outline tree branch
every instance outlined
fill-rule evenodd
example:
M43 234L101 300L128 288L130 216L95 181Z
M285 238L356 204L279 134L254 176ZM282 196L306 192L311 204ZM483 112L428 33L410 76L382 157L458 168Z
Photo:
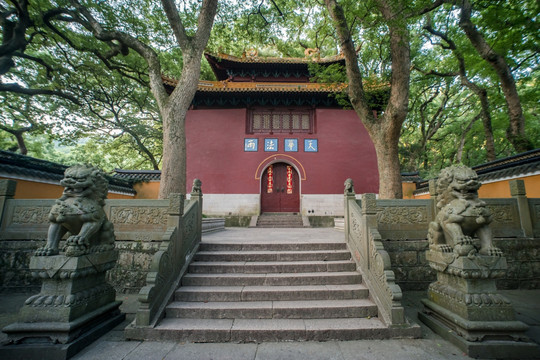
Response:
M203 4L198 17L198 26L194 39L193 47L197 54L202 52L206 46L211 30L213 26L215 16L217 9L218 0L203 0Z
M14 52L13 55L14 57L18 57L27 59L35 62L43 66L46 70L47 74L47 78L51 79L51 74L54 70L50 65L46 63L43 59L39 58L29 55L19 52Z
M70 101L77 105L81 105L78 99L74 96L70 94L61 91L46 89L25 88L16 83L0 83L0 92L10 92L28 95L32 96L39 95L52 95L60 97Z
M394 127L393 131L399 133L402 124L405 119L408 109L410 70L410 59L409 36L406 25L401 25L399 19L395 17L395 12L391 4L384 0L377 0L378 5L383 17L387 21L390 32L391 66L392 75L391 76L391 89L390 96L386 112L390 117L396 117L396 121L392 121L390 125Z
M446 2L448 2L448 0L436 0L431 4L426 5L424 8L411 12L410 13L405 15L405 18L409 18L415 16L420 16L430 12L436 9Z
M88 9L80 4L78 0L70 0L71 3L84 18L82 18L76 14L75 20L93 34L97 39L105 42L109 42L115 40L128 47L136 51L147 62L150 80L150 84L153 93L160 107L165 107L168 100L168 95L165 90L161 76L161 66L159 58L156 53L152 48L130 35L116 30L108 31L104 30L100 23L95 19Z
M167 17L176 39L182 51L186 51L190 45L190 39L187 35L175 3L173 0L161 0L164 11Z
M331 17L334 22L338 37L340 41L340 46L346 61L346 71L349 82L348 89L348 93L351 103L355 109L360 112L362 120L369 124L374 122L375 120L365 99L365 94L363 86L362 74L358 64L357 54L355 49L343 9L335 0L325 0L325 2Z
M454 77L459 75L459 72L453 72L443 73L433 70L426 71L415 65L414 66L413 64L412 69L417 71L421 73L426 76L433 75L440 77Z

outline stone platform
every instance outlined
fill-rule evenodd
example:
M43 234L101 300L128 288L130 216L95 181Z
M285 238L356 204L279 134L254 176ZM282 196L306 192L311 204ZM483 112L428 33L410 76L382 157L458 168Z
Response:
M30 269L34 277L42 279L41 293L28 297L20 310L17 322L6 326L3 330L8 336L8 342L0 347L0 358L5 359L46 359L56 360L69 358L124 320L125 316L119 310L120 302L115 300L116 294L114 288L105 281L105 272L115 266L119 251L112 250L74 257L62 255L48 256L33 256L30 261Z

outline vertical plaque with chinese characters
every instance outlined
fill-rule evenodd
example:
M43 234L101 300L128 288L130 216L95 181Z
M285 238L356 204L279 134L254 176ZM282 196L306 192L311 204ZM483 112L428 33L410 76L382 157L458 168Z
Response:
M287 194L292 194L293 192L293 171L292 166L287 166L286 180Z
M268 176L267 181L267 193L273 193L273 185L274 181L273 172L273 165L270 165L268 168L267 172Z

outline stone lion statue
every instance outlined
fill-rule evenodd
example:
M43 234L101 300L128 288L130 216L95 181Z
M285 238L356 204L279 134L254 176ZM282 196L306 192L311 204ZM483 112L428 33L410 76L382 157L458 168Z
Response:
M435 221L430 223L428 236L430 244L430 249L445 252L453 252L460 256L466 256L478 253L482 255L497 256L502 256L501 250L492 246L492 232L489 226L492 220L490 211L484 202L478 199L478 190L480 186L476 172L466 166L458 165L443 169L437 182L437 191L438 195L437 202L438 213Z
M348 178L344 183L344 193L345 195L350 194L354 194L354 187L353 180L350 178Z
M89 253L110 250L114 248L114 233L113 224L109 222L103 209L108 190L108 183L100 169L86 165L75 165L66 170L60 184L65 187L63 194L56 202L49 214L50 225L48 231L47 244L36 251L35 256L47 256L59 254L59 242L66 233L70 233L63 250L67 256L78 256Z

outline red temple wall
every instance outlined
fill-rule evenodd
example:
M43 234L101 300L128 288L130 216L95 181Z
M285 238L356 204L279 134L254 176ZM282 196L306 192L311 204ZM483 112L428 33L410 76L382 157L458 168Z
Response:
M266 166L272 162L284 161L293 164L300 173L302 194L339 194L343 192L343 182L349 177L354 179L356 193L377 192L379 184L375 150L367 132L353 110L317 109L315 117L315 132L311 134L304 133L286 134L246 134L246 109L202 109L189 111L186 120L187 148L187 166L188 192L195 177L200 178L203 183L203 191L208 194L260 194L260 176ZM244 138L258 138L259 143L257 152L244 152ZM278 152L264 152L264 138L278 138ZM298 138L298 152L284 152L284 142L285 138ZM306 139L318 139L318 153L304 152L304 141Z

